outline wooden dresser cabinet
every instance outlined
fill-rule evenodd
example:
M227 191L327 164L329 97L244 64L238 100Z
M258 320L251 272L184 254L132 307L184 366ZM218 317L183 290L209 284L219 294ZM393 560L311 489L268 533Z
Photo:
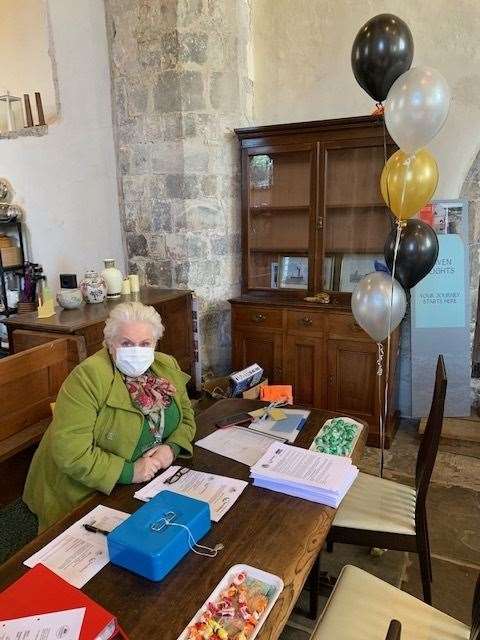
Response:
M369 445L379 445L379 423L385 385L386 361L382 377L377 375L377 346L355 321L351 312L351 292L360 278L382 264L384 243L393 222L379 192L379 179L386 155L395 150L392 141L385 136L382 123L371 117L357 118L236 130L242 146L243 287L241 296L230 300L232 311L232 365L236 370L257 362L264 368L271 382L292 384L296 403L343 413L366 420L369 424ZM390 446L395 430L395 366L398 349L398 331L392 334L389 373L389 412L386 431L386 447ZM329 303L312 302L304 300L320 292L328 293Z
M79 344L79 350L86 358L102 348L105 322L111 310L118 304L125 301L138 300L144 304L153 306L159 313L165 327L164 335L158 344L158 349L175 357L181 369L194 378L194 357L192 307L192 291L153 288L142 288L139 294L133 294L96 304L84 304L79 309L69 310L57 309L55 315L49 318L39 319L36 312L11 316L6 322L8 332L10 353L15 353L58 338L64 335L75 337Z

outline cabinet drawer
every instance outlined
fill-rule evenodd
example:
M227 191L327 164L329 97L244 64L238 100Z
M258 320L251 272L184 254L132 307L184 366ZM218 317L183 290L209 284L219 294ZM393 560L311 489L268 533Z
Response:
M316 333L323 333L325 321L323 313L313 312L307 310L305 311L288 311L287 316L287 326L288 330L293 331L293 330L297 331Z
M239 325L255 327L282 328L282 310L278 309L271 309L260 307L245 307L233 307L232 312L232 320L235 325Z
M356 322L353 315L341 314L329 314L328 319L328 326L329 338L345 338L358 340L371 341L371 339L368 335Z

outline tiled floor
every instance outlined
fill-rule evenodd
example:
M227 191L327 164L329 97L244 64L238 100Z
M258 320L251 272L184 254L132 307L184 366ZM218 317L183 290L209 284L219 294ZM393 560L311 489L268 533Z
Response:
M480 569L480 443L459 442L452 440L446 440L441 443L427 501L432 555L433 580L432 593L434 606L469 625L473 591ZM366 548L335 544L334 554L322 553L322 569L336 576L344 564L353 564L366 570L416 596L421 598L422 590L417 555L389 551L380 557L372 557ZM385 477L407 484L413 484L416 457L419 443L415 422L403 421L390 451L386 452ZM281 637L282 640L308 640L315 623L295 613L291 618ZM368 448L361 464L361 470L378 475L379 463L378 449Z

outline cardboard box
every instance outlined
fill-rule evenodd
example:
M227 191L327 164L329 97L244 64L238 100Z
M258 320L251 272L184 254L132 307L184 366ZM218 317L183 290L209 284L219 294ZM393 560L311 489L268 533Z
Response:
M202 383L202 388L205 393L213 398L218 399L230 397L230 381L228 376L221 377L209 378ZM262 380L256 385L246 390L242 393L242 397L246 399L258 399L261 387L268 384L268 378L262 378Z
M4 267L9 267L14 266L21 265L21 253L19 247L6 247L6 248L0 248L2 265Z

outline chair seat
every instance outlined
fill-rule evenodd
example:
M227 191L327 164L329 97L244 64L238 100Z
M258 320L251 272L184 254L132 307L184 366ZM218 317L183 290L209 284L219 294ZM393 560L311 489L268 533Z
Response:
M384 640L391 620L396 619L400 621L402 626L401 640L468 640L470 633L469 627L406 593L356 567L347 565L343 568L328 602L310 640Z
M335 516L333 525L337 527L415 535L415 512L416 494L413 488L385 479L363 473L359 473L355 481L343 500Z

